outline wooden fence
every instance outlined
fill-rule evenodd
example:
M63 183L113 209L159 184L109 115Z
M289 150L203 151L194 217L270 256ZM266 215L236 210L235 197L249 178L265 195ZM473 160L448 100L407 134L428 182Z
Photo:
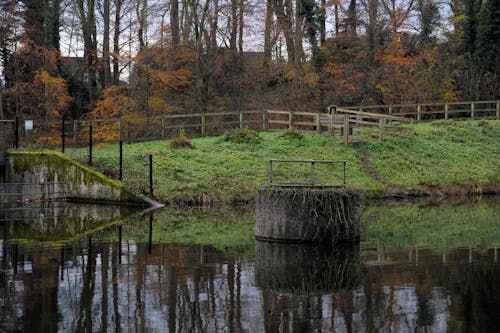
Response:
M413 118L417 121L422 121L426 120L458 118L463 119L465 118L500 119L500 100L493 101L480 101L458 102L443 102L429 103L407 104L379 105L356 106L343 108L346 109L393 115Z
M438 103L359 106L340 108L332 106L325 113L278 110L263 110L232 112L186 114L167 114L159 116L127 118L77 120L64 122L56 121L33 120L33 127L30 131L24 128L24 120L19 120L22 146L30 145L48 147L56 147L61 145L64 136L67 146L82 147L89 143L90 128L92 125L92 138L94 144L117 142L121 140L128 143L172 138L183 132L189 137L220 135L226 131L238 128L247 128L255 130L273 130L292 129L311 130L319 132L327 131L333 134L340 133L347 145L354 130L361 131L367 128L378 129L378 136L381 141L387 129L402 129L413 128L412 122L439 119L487 118L500 119L500 101L475 101L473 102Z

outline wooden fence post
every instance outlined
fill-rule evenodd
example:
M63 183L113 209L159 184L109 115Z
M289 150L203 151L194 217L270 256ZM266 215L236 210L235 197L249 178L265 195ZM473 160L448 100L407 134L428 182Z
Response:
M240 129L243 129L243 113L244 112L240 111L239 116L239 125Z
M414 140L415 132L414 119L412 118L410 118L410 122L411 130L410 128L411 133L410 136L411 134L411 139L412 143Z
M292 111L289 111L289 116L288 125L288 129L292 129L292 122L293 116Z
M389 110L389 114L392 115L393 111L393 109L392 105L389 105L389 109L387 110Z
M385 128L384 129L385 122L385 118L380 118L379 121L379 142L382 142L383 135Z
M263 131L267 130L267 112L268 111L264 110L262 112L262 129Z
M499 120L500 116L500 101L497 100L496 105L496 119Z
M348 114L344 114L343 117L344 117L343 122L343 137L344 143L347 147L348 143L349 123L349 116Z
M449 113L448 115L449 109L449 105L447 101L444 106L445 117L446 121L449 117Z
M417 104L417 121L421 121L421 104Z
M475 103L473 102L471 102L471 119L474 119L475 115Z
M321 133L321 127L320 114L319 112L316 116L316 129L317 133Z
M333 126L334 124L334 114L332 113L329 114L330 119L329 130L331 135L333 136L334 134Z
M165 117L163 113L161 116L161 137L164 138L165 138Z
M205 136L206 124L206 117L205 113L202 113L201 116L201 136Z

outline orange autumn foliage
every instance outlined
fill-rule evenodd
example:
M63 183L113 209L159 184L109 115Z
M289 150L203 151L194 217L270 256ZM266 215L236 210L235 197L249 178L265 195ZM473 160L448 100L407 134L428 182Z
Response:
M63 78L51 76L46 70L40 70L35 72L34 80L30 88L31 94L35 102L41 109L45 111L45 118L59 118L67 108L73 99L68 93L66 82Z

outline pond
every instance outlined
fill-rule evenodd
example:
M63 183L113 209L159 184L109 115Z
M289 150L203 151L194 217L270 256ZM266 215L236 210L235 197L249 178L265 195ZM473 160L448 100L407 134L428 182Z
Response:
M500 326L500 266L497 249L500 245L500 198L495 197L445 203L413 202L382 202L372 204L364 210L362 243L324 246L280 244L255 241L252 234L254 217L252 208L209 210L165 210L153 213L136 212L117 207L55 203L20 204L0 207L0 331L41 332L106 331L171 332L493 332Z

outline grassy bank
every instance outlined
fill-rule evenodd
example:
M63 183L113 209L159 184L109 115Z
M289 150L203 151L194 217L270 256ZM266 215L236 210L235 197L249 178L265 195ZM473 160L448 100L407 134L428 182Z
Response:
M411 142L405 134L388 134L389 139L381 143L371 140L345 147L338 136L334 137L326 133L288 131L257 133L245 132L230 136L198 138L190 140L192 147L172 149L169 141L155 141L124 146L124 182L137 191L148 193L148 154L154 155L154 182L155 196L160 200L171 203L187 203L216 202L231 203L245 201L253 201L256 189L267 184L269 159L274 158L292 159L347 160L346 182L349 187L356 187L365 190L369 196L380 196L392 191L409 194L450 193L463 191L472 192L499 192L500 185L500 121L454 121L450 120L419 124L415 127L415 140ZM99 168L116 175L118 171L118 145L94 148L94 162ZM306 181L309 176L310 165L289 167L284 165L277 165L274 171L278 181ZM339 165L331 166L316 166L316 180L320 183L342 184L342 171ZM86 150L71 150L67 153L73 157L85 159Z

